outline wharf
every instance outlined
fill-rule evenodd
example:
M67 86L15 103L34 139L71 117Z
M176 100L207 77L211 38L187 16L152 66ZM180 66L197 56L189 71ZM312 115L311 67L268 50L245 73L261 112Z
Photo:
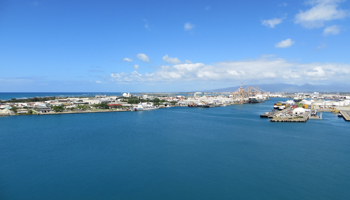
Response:
M311 115L310 115L309 119L323 120L322 119L322 112L317 111L319 112L319 115L313 115L315 116Z
M350 121L350 111L340 111L340 112L342 115L345 121Z
M270 120L270 122L297 122L301 123L300 122L304 123L308 121L309 119L309 113L307 112L305 113L301 116L294 116L290 114L289 114L288 110L283 110L286 111L282 113L286 115L287 116L280 116L276 115L273 119Z
M261 118L272 118L278 114L279 113L283 111L279 111L274 109L275 110L269 111L271 112L267 112L265 113L260 115Z
M310 116L309 120L310 119L312 119L321 120L322 118L322 116Z

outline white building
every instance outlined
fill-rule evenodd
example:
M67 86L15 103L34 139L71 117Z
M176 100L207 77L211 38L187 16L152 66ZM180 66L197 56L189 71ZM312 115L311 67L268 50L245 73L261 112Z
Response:
M303 108L297 108L293 110L293 115L302 115L307 111Z
M123 93L123 97L131 97L131 94L129 93Z

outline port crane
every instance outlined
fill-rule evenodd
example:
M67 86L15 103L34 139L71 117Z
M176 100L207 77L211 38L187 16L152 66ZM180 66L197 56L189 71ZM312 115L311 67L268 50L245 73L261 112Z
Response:
M263 90L258 87L248 86L247 88L243 89L243 83L241 83L241 86L237 90L232 93L231 94L236 101L237 103L241 104L245 103L245 98L250 98L248 97L254 96L258 94L260 94L266 96L268 98L270 93Z

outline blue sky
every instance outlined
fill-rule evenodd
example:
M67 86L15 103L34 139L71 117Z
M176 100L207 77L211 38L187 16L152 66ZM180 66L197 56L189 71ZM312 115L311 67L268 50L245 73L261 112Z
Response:
M347 82L350 77L350 64L349 60L350 40L349 35L350 21L350 0L306 0L280 1L276 0L264 1L251 0L239 1L103 1L54 1L49 0L25 1L14 1L6 0L0 2L0 92L116 92L146 92L187 91L223 88L243 84L281 83L302 84L306 83L317 84L329 84Z

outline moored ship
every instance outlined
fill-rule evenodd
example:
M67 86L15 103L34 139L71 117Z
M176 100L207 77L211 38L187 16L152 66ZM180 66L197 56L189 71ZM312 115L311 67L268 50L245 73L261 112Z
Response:
M132 109L134 110L132 111L141 111L154 110L159 109L159 108L149 103L140 103Z
M299 102L303 100L303 98L299 96L295 97L294 97L293 101L294 99L294 102Z
M249 103L261 103L265 101L265 98L261 95L257 95L253 97L249 97Z

